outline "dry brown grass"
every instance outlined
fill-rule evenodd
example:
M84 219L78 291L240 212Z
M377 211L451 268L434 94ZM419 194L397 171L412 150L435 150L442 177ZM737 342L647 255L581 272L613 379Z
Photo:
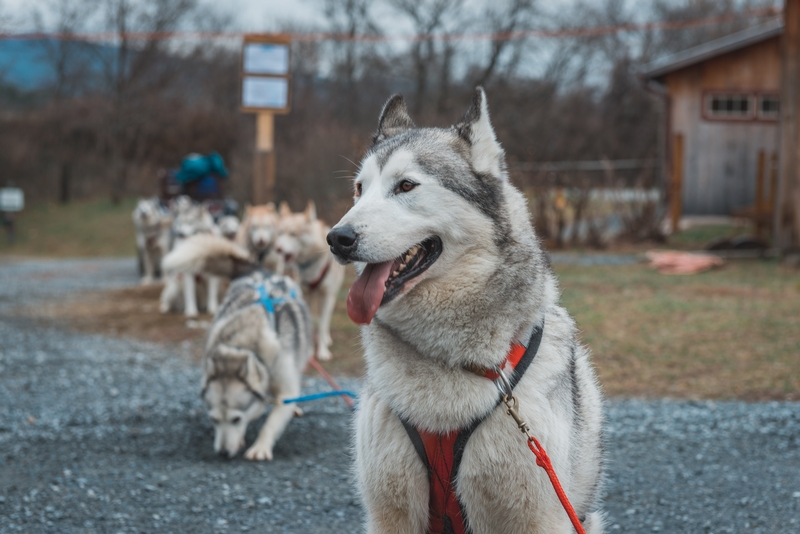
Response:
M720 270L693 276L677 277L658 274L641 265L580 267L556 266L563 290L562 302L578 321L585 342L591 347L603 387L609 395L620 396L766 400L771 399L800 399L800 274L772 262L751 261L730 264ZM171 344L187 343L193 354L200 358L205 331L187 327L187 322L180 314L160 315L157 310L159 288L150 287L91 294L30 309L28 313L82 330ZM324 366L335 375L359 375L364 371L357 328L346 315L345 296L354 274L349 270L333 320L334 359Z
M561 267L557 269L563 288L563 303L576 318L587 344L591 347L602 383L609 394L625 396L764 400L769 399L800 399L800 373L796 370L800 357L800 289L798 272L771 262L750 261L730 264L719 270L692 276L668 276L659 274L643 266Z

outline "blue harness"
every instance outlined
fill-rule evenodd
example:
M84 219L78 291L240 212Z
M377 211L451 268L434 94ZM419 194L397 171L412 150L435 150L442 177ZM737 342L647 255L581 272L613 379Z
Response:
M263 283L257 286L259 298L259 302L265 309L273 325L275 320L276 308L288 300L285 296L277 297L270 295ZM348 396L354 399L358 398L357 394L346 390L331 391L313 394L303 396L284 400L283 403L286 404L309 401L335 396ZM297 292L295 288L289 290L289 299L293 300L297 298Z
M266 289L262 283L257 287L259 295L259 301L271 317L275 316L277 306L287 301L287 297L273 297ZM293 287L290 291L289 296L293 300L297 298L297 292Z

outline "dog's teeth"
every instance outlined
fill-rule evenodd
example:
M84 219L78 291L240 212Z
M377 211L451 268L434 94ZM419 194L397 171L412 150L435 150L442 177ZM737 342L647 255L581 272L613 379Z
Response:
M406 267L406 265L405 264L401 264L397 270L397 271L394 272L403 271Z
M399 274L399 270L396 270L392 272L392 276L398 276Z

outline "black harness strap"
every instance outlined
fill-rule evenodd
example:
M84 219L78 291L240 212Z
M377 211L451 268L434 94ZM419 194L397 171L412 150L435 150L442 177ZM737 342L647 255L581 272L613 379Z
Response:
M453 446L453 462L450 476L452 488L456 488L456 481L463 456L467 443L473 433L482 422L491 415L502 400L499 396L495 407L487 413L477 418L466 427L459 431ZM514 389L536 356L542 340L544 327L544 320L541 325L534 329L525 352L509 378L512 390ZM403 417L398 416L410 439L428 474L429 484L433 475L431 466L420 434L417 428ZM458 504L468 532L466 511L459 498ZM454 531L451 525L447 524L444 534L448 534Z

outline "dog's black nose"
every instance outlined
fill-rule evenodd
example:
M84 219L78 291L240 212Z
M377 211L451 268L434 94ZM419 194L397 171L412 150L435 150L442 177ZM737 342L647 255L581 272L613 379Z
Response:
M330 246L332 252L343 259L348 259L350 255L354 252L357 246L358 236L351 225L346 225L341 227L335 228L330 231L327 236L327 242Z

